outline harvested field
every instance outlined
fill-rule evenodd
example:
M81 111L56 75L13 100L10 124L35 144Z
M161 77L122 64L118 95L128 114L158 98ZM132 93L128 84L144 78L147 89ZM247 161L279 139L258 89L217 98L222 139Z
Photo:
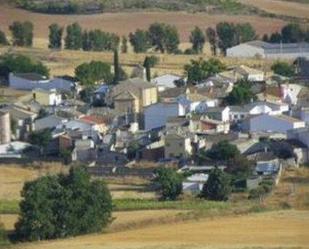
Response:
M20 192L25 182L32 180L42 175L56 173L67 170L60 164L51 162L52 163L43 163L40 167L40 169L34 167L39 166L35 164L30 167L21 167L17 165L12 164L12 165L0 165L0 199L11 200L16 200L20 199Z
M164 248L182 249L187 248L278 248L307 248L309 241L308 233L309 225L309 211L291 211L282 211L221 218L203 219L198 221L194 221L171 224L161 225L115 233L82 236L71 239L24 244L13 246L13 248L34 249L44 248L45 249L56 249L60 248L71 249L111 249L118 248L126 249L133 248L137 249Z
M8 51L19 53L30 56L41 61L50 68L50 75L61 75L65 74L74 75L75 68L82 63L91 61L92 60L97 60L109 63L113 63L113 54L110 52L89 52L65 50L59 51L52 51L45 48L12 48L4 47L0 48L0 52L4 53ZM178 55L156 54L152 54L159 57L159 64L155 66L152 70L153 75L169 73L178 74L182 75L184 65L190 62L191 59L197 59L201 57L205 58L209 58L209 54L206 53L202 55ZM272 60L250 59L241 59L221 57L218 58L227 65L239 65L243 64L248 66L265 70L269 69L273 62ZM140 54L128 53L126 54L120 54L120 62L126 72L130 75L134 66L143 63L146 54Z
M22 189L25 182L33 180L40 176L48 174L53 174L61 172L66 172L69 168L58 163L45 163L40 166L34 165L31 167L23 167L16 165L11 165L9 166L0 164L0 200L20 200L20 192ZM111 191L113 198L130 198L137 199L145 198L147 199L155 197L155 193L150 191L144 191L145 186L143 185L138 186L134 185L131 185L129 180L129 178L125 184L110 184L108 185Z
M239 0L240 2L244 4L248 4L263 10L267 12L272 13L278 15L283 15L293 17L302 18L306 18L308 21L309 15L309 5L303 3L291 1L269 0Z
M161 223L165 220L173 221L181 217L181 215L186 213L189 211L175 210L146 210L144 211L136 211L114 212L113 215L113 220L112 224L108 228L108 232L114 232L126 230L129 230ZM14 214L0 214L0 223L4 224L5 229L9 231L14 229L14 226L18 219L18 215Z
M270 33L271 32L278 31L285 23L284 21L277 19L254 16L218 15L213 15L202 13L170 12L131 12L109 13L90 15L51 15L35 13L19 9L5 5L2 5L0 9L0 18L1 28L8 33L8 26L15 20L20 21L31 20L34 24L34 36L37 38L47 38L48 34L48 27L50 24L55 22L61 25L66 25L75 22L79 22L84 29L100 29L105 31L117 33L119 35L127 35L138 28L148 28L149 25L154 22L163 22L176 25L180 33L181 39L183 42L188 40L190 31L197 25L205 29L209 26L213 26L222 21L226 21L238 23L241 22L250 22L256 29L258 34Z

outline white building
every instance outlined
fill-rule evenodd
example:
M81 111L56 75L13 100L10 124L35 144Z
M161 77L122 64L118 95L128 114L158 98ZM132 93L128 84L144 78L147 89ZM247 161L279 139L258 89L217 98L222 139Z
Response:
M289 104L272 103L264 101L256 101L258 102L253 102L243 106L229 106L230 109L229 114L230 121L238 121L243 120L249 116L265 114L274 115L280 115L284 113L289 111Z
M182 184L184 193L185 192L193 193L198 193L201 191L202 191L204 184L207 182L208 178L208 174L201 173L197 173L188 177L184 180Z
M273 59L295 59L299 57L304 57L309 58L309 43L280 43L274 44L256 40L257 41L251 41L244 43L238 45L227 49L227 57L246 57L244 58L253 57L257 57Z
M265 80L265 76L264 72L253 68L248 67L244 65L240 65L232 69L233 70L226 71L219 73L220 76L230 80L234 83L240 80L245 80L253 82L262 82Z
M173 83L177 80L180 80L182 77L176 75L170 74L166 74L152 79L151 82L155 84L157 87L159 92L166 91L164 90L174 88L177 86Z
M298 101L298 95L300 92L304 87L298 84L281 84L281 87L282 101L289 104L296 105Z
M144 128L145 130L149 130L162 127L166 125L167 120L171 117L184 116L186 113L185 107L182 105L178 103L157 103L152 105L148 106L144 109Z
M305 127L305 122L302 121L289 116L283 115L277 115L261 114L263 115L253 116L243 121L243 129L248 132L252 133L253 132L264 132L281 133L285 133L289 130L291 129L295 129Z
M33 100L34 100L41 105L46 106L57 106L61 104L62 100L62 95L58 93L57 93L56 89L44 90L46 89L34 89L33 91L32 89L32 94Z

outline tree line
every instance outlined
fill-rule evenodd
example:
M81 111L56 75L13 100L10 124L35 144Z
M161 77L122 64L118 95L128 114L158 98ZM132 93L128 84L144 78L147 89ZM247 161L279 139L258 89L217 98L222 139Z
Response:
M286 43L292 43L305 42L309 42L309 31L308 27L307 29L303 27L296 23L291 23L286 25L282 28L280 32L276 32L269 35L268 34L264 34L262 38L263 41L273 43L281 43L279 42Z
M164 53L180 54L182 51L179 49L180 39L178 31L175 26L163 23L152 23L147 30L138 29L127 36L121 38L113 33L105 32L98 29L92 30L83 30L79 23L75 22L66 27L66 35L64 38L64 28L55 22L49 26L49 43L48 47L51 49L60 49L63 47L66 49L90 51L112 51L119 48L123 54L128 52L128 41L131 44L135 53L144 53L151 49ZM207 40L210 44L212 53L215 57L219 50L224 56L228 48L253 40L258 39L255 29L250 23L241 23L237 24L226 22L220 22L214 27L210 27L205 30L197 26L191 31L189 39L192 47L184 51L185 54L198 54L203 52L204 45ZM284 26L281 31L268 35L267 33L261 38L265 41L273 43L292 43L305 41L309 42L309 29L306 29L295 23L291 23ZM12 34L12 45L17 46L32 46L33 40L33 25L30 21L22 22L14 21L9 28ZM0 44L7 45L9 44L4 32L0 31Z

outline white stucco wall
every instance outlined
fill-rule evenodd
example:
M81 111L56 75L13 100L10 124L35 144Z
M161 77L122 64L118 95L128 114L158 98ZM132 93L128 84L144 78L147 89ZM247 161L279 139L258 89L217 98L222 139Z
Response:
M185 115L185 111L181 104L175 103L169 104L171 103L158 103L153 105L152 105L145 108L144 113L144 128L145 130L149 130L161 127L166 125L167 119L170 117L174 117L181 116Z
M254 57L258 55L262 57L263 58L265 57L264 52L264 50L247 44L241 44L234 47L227 49L227 57Z
M249 121L249 131L252 132L268 132L285 133L288 131L287 130L304 127L305 123L301 121L295 122L288 121L280 118L278 116L274 116L265 114L259 116L251 118Z

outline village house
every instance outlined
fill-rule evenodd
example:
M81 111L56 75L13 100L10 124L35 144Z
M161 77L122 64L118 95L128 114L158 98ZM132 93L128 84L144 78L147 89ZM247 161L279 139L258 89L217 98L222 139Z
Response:
M145 107L144 112L144 129L147 131L153 129L159 128L165 126L168 119L168 118L173 117L184 116L186 113L185 107L179 103L175 102L177 103L158 103Z
M163 75L156 77L151 80L151 82L157 86L159 92L166 91L164 90L176 88L175 81L183 79L182 78L182 77L177 75L171 74L166 74L164 75Z
M129 113L139 113L143 111L144 107L148 106L152 104L157 103L158 100L157 89L156 85L150 83L138 78L133 78L123 81L122 81L111 90L111 100L114 104L115 109L120 112L124 113L128 112Z
M176 158L181 159L190 157L193 151L193 149L191 143L191 139L189 136L183 135L179 133L173 132L166 134L164 139L165 143L164 149L165 158Z
M234 83L241 80L244 80L252 82L264 82L265 78L265 73L262 71L252 68L248 67L244 65L239 65L241 66L234 67L233 69L219 73L219 75L225 78L227 78L232 82Z
M276 115L280 115L284 113L289 111L289 104L274 103L263 101L256 101L258 102L253 102L245 105L243 106L229 106L229 118L231 122L237 122L243 120L248 117L250 116L263 114Z
M207 109L206 110L205 115L208 116L209 119L218 120L224 122L229 122L229 116L230 108L228 107L211 107Z
M288 130L293 129L295 129L305 127L305 122L302 121L293 117L284 115L278 115L260 114L262 115L253 116L248 118L243 121L242 126L243 131L251 133L266 132L279 133L283 133L285 134Z
M82 116L79 120L83 121L92 125L94 125L93 128L95 130L101 133L102 134L106 134L109 128L108 124L108 120L102 116L94 115L84 115L86 116Z
M45 129L61 129L63 126L68 120L64 118L54 115L50 115L45 117L37 119L34 122L34 127L36 131L42 130Z
M57 106L61 104L62 100L62 96L56 92L56 89L54 89L46 90L37 88L32 90L32 94L33 100L43 106Z

